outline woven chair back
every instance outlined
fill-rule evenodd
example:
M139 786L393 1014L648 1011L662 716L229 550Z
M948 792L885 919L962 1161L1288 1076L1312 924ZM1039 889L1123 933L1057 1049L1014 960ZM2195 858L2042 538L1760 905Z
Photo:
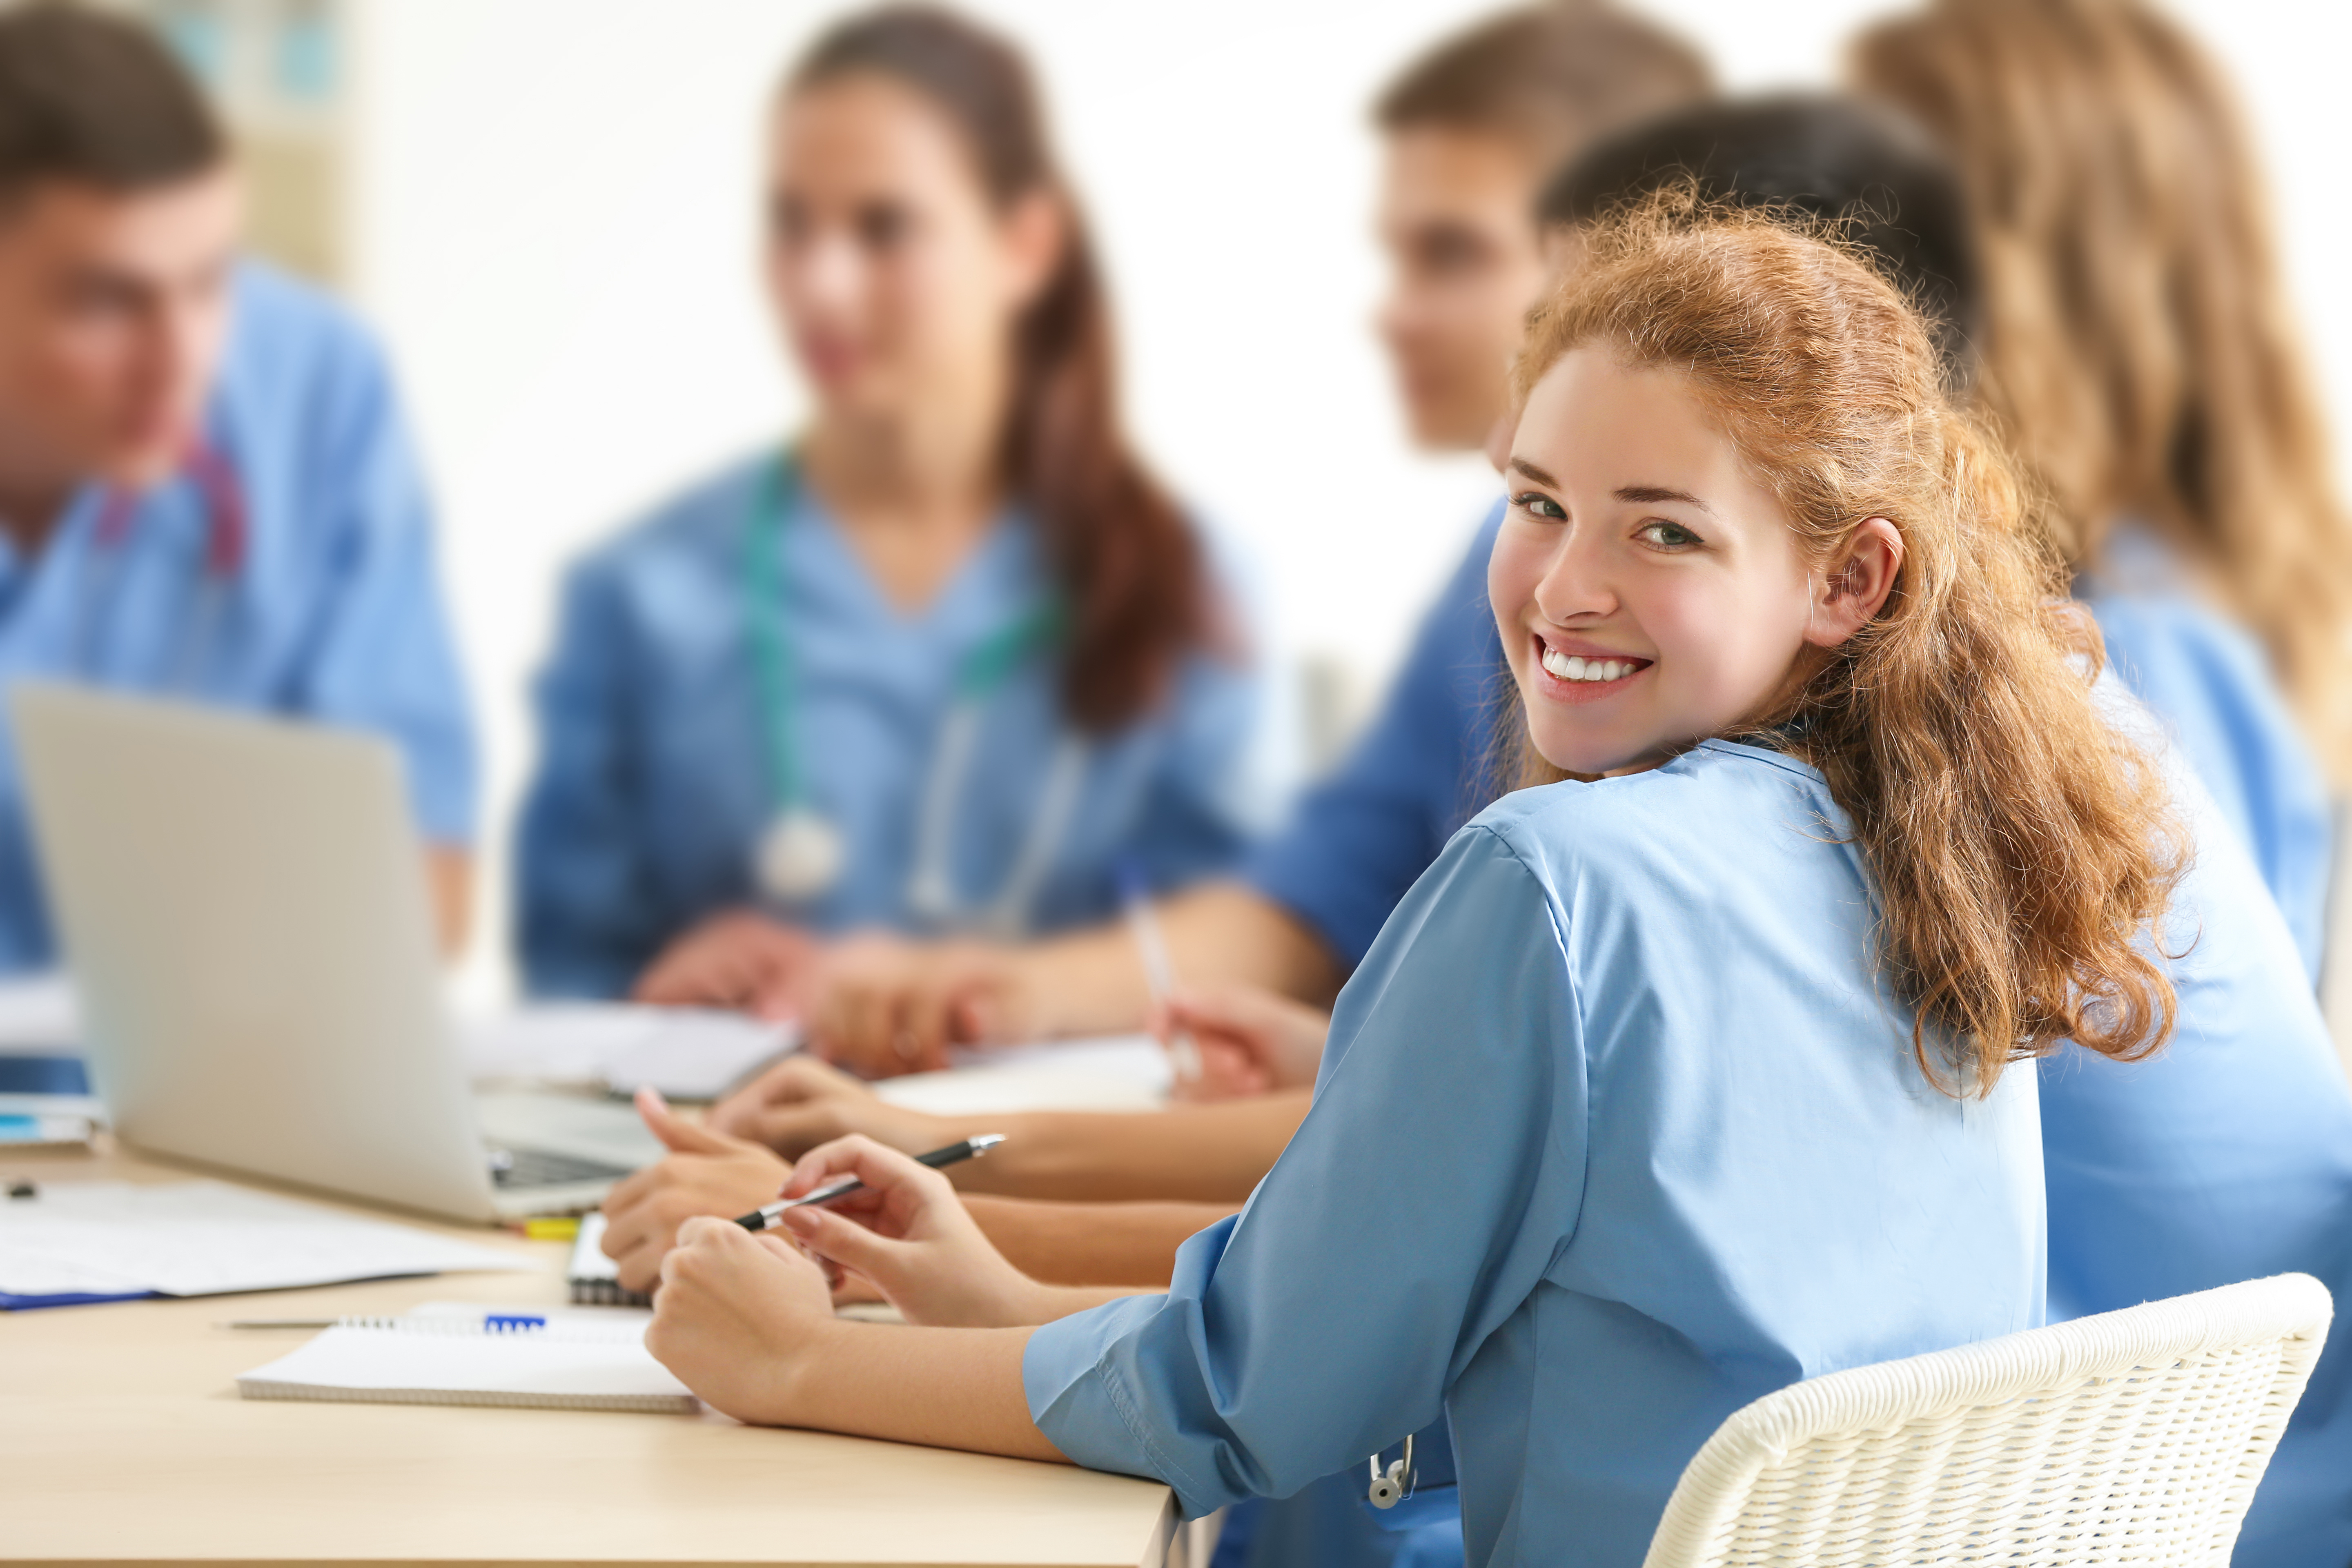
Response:
M1979 1563L2011 1568L2225 1568L2242 1518L2323 1346L2333 1307L2325 1287L2294 1273L2189 1295L1942 1352L1835 1373L1791 1385L1734 1413L1687 1465L1655 1532L1644 1568L1879 1568Z

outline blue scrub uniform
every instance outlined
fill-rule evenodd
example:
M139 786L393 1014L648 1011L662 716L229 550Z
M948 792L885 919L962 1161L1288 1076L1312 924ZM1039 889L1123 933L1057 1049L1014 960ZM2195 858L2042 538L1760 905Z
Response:
M1045 1436L1081 1464L1166 1479L1193 1515L1251 1494L1289 1494L1446 1414L1458 1461L1469 1562L1637 1565L1682 1466L1733 1409L1799 1378L2033 1327L2042 1316L2042 1200L2034 1074L2011 1070L1987 1101L1963 1103L1935 1091L1911 1058L1911 1016L1878 984L1866 879L1855 850L1815 825L1843 822L1816 772L1770 752L1710 741L1655 772L1512 795L1460 832L1391 917L1339 1002L1313 1109L1245 1209L1184 1245L1169 1293L1127 1300L1037 1329L1024 1357L1028 1406Z
M2163 928L2180 1019L2174 1042L2152 1060L2121 1065L2069 1047L2039 1065L2050 1234L2049 1309L2054 1321L2291 1270L2315 1275L2337 1300L2337 1324L2254 1500L2231 1559L2234 1568L2340 1568L2352 1560L2352 1095L2276 906L2188 761L2176 751L2167 760L2200 847L2187 900Z
M1500 793L1493 763L1500 708L1518 701L1501 653L1486 587L1486 568L1505 509L1498 501L1428 613L1381 710L1339 772L1303 795L1286 827L1255 849L1242 873L1249 885L1308 922L1349 970L1360 964L1388 916L1458 828Z
M377 346L344 312L304 287L258 264L243 264L233 278L226 356L205 411L205 437L241 500L247 536L243 564L231 579L209 575L205 560L215 509L194 477L183 475L137 499L118 543L99 539L110 499L93 485L76 497L40 552L30 559L0 536L0 679L66 679L376 731L399 746L420 831L436 843L466 845L476 830L477 754L466 689L438 587L429 500L386 364ZM56 954L30 846L12 738L0 733L0 973L52 964Z
M593 554L569 575L555 653L537 689L541 754L519 834L520 943L529 986L538 994L619 995L671 939L710 912L756 901L753 852L777 805L752 616L774 613L746 586L753 528L762 525L772 456L735 466ZM811 805L844 832L849 853L841 882L808 908L777 911L827 932L866 926L932 930L908 902L918 810L966 659L1049 598L1053 579L1034 528L1016 514L1001 519L929 605L909 616L887 602L836 525L803 487L793 487L782 539L782 625L793 669L787 721ZM1281 778L1259 670L1241 655L1202 651L1183 662L1168 700L1139 722L1091 742L1073 810L1026 919L1040 932L1102 918L1118 908L1120 866L1131 862L1152 889L1169 889L1229 867L1270 813ZM975 913L999 894L1035 817L1060 740L1059 662L1044 647L1019 661L982 702L980 737L953 808L945 868L960 906Z
M2208 844L2233 839L2273 899L2267 911L2241 879L2224 896L2247 912L2228 923L2234 970L2217 970L2219 947L2199 946L2184 976L2201 1017L2253 1021L2242 1031L2189 1019L2164 1060L2131 1068L2061 1058L2042 1068L2046 1158L2051 1173L2053 1312L2063 1318L2286 1270L2309 1271L2352 1301L2352 1139L2344 1127L2345 1089L2308 993L2316 957L2329 837L2325 789L2252 641L2192 598L2144 531L2119 529L2103 570L2076 584L2104 629L2115 674L2146 701L2202 784ZM1307 921L1351 968L1454 825L1496 787L1483 767L1494 728L1501 651L1485 595L1485 568L1502 514L1497 507L1433 606L1383 709L1343 770L1310 795L1291 826L1255 851L1245 873L1254 886ZM2336 1333L2252 1507L2236 1559L2248 1568L2344 1568L2352 1545L2352 1329ZM1364 1503L1360 1462L1296 1502L1249 1521L1257 1550L1220 1553L1231 1562L1303 1561L1310 1543L1331 1562L1420 1562L1444 1526L1423 1521L1394 1540Z
M2183 581L2168 550L2145 528L2126 523L2112 531L2099 568L2078 578L2074 590L2100 624L2112 666L2127 687L2156 712L2242 842L2283 911L2309 979L2315 985L2321 963L2331 858L2332 824L2326 783L2271 672L2268 658L2252 637L2210 608Z

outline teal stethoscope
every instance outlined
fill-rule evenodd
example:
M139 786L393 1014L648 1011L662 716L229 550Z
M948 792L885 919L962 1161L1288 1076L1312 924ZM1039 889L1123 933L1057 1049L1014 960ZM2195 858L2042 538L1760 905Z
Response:
M1065 728L1057 739L1043 789L1011 868L994 897L975 909L959 897L950 873L954 818L979 741L983 709L1013 672L1033 656L1059 646L1065 619L1057 602L1034 606L990 636L957 662L952 702L940 727L919 802L907 901L915 917L934 926L973 927L1003 938L1025 933L1034 899L1067 833L1090 757L1087 740ZM773 812L753 854L756 882L768 896L787 906L805 906L833 890L847 868L848 846L840 827L813 805L802 763L792 641L786 623L784 544L796 488L790 456L785 454L768 466L758 490L747 542L748 619L755 647Z

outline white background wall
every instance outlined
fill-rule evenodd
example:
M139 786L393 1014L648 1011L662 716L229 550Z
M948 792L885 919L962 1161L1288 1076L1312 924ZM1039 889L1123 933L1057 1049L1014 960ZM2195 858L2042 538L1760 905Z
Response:
M446 569L476 688L489 764L483 921L462 984L478 1001L506 989L505 830L531 757L526 682L546 647L553 576L572 553L700 470L788 429L801 406L753 290L755 153L762 102L783 61L842 5L824 0L378 0L355 13L355 296L392 343L444 505ZM1431 0L1201 0L1148 5L1092 0L968 0L1031 46L1046 78L1066 153L1108 258L1122 321L1130 415L1142 443L1180 490L1255 551L1288 645L1345 655L1369 683L1382 678L1494 487L1476 458L1429 459L1407 451L1369 320L1381 278L1369 236L1377 154L1364 106L1400 60L1486 7ZM2237 69L2282 192L2330 192L2345 148L2336 68L2352 43L2352 11L2273 0L2195 0L2181 9ZM1650 0L1650 8L1705 46L1732 88L1827 82L1852 26L1886 7L1856 0ZM2352 315L2336 281L2352 216L2334 195L2285 205L2290 260L2325 368L2352 365Z

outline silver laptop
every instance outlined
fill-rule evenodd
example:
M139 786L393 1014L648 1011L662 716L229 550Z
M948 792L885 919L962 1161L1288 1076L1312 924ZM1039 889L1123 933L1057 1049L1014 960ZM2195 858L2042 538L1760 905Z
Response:
M622 1106L551 1095L472 1093L441 987L419 841L411 824L400 755L381 738L52 684L20 684L7 695L49 905L83 1003L91 1077L120 1137L155 1152L441 1215L482 1222L579 1210L597 1204L614 1179L661 1151Z

